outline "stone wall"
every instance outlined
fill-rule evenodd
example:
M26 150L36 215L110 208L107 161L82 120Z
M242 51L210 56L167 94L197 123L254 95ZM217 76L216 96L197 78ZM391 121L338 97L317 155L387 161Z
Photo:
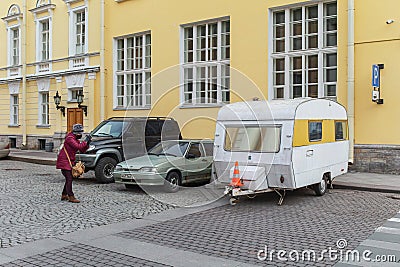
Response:
M27 135L27 144L26 146L22 146L23 139L22 135L0 135L0 141L10 142L10 138L15 138L16 140L16 148L23 149L35 150L39 150L40 148L40 144L39 140L45 140L46 143L53 142L54 146L54 147L53 151L57 152L59 147L62 143L65 137L66 133L59 132L55 132L53 136L35 135Z
M381 173L390 174L400 174L400 145L354 145L354 164L349 168L352 170L363 172Z

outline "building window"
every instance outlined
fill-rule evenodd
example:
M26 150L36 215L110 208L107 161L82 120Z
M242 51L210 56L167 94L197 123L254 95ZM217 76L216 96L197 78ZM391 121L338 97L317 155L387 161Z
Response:
M17 95L11 95L10 98L10 125L18 125L19 123L19 96Z
M71 88L67 91L69 91L69 101L72 102L76 102L78 98L79 93L80 94L83 94L83 88L79 87L80 88Z
M40 56L39 60L42 61L46 61L50 59L50 32L49 21L48 19L39 22L39 32L40 30L39 37L39 44Z
M72 41L71 39L73 50L74 48L73 54L77 55L86 53L86 49L87 23L86 9L81 9L81 10L73 12L72 35Z
M182 68L183 82L183 105L210 104L220 104L230 102L230 20L220 20L215 22L203 23L183 27L183 64Z
M20 64L20 35L19 28L14 28L10 30L10 45L11 65L15 66Z
M151 33L145 33L116 39L116 69L115 73L116 83L116 91L115 106L118 108L145 108L150 107L151 103Z
M42 125L49 125L49 93L47 92L42 92L44 93L39 93L39 124Z
M336 97L337 71L337 2L319 3L300 6L296 7L273 11L273 29L272 34L273 46L272 50L273 66L273 94L275 99L287 98L310 97Z

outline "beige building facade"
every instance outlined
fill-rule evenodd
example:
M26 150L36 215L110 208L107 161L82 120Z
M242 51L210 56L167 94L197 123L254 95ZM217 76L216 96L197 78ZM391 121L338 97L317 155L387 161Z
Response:
M45 143L53 142L56 148L73 123L82 122L89 132L101 121L112 116L171 116L179 122L184 138L213 138L216 117L220 107L228 103L256 98L269 100L308 97L328 98L336 100L347 108L349 116L349 131L352 151L350 161L355 163L359 170L397 173L400 169L395 160L400 157L397 116L400 112L396 79L398 64L396 47L399 43L400 18L396 11L400 6L397 0L386 0L378 6L371 0L322 0L318 1L280 0L246 2L221 0L188 1L130 0L3 0L0 4L2 15L0 26L0 83L0 137L11 141L17 148L42 149ZM384 103L372 102L372 68L373 64L381 64L379 94ZM54 103L56 93L62 97L58 109Z

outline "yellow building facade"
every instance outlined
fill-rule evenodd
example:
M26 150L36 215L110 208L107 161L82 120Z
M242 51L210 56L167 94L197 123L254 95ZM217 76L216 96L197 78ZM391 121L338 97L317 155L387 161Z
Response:
M355 152L351 159L360 170L397 172L400 168L392 164L400 141L397 134L399 126L393 122L400 110L397 104L396 76L398 36L400 18L395 12L400 5L397 0L388 0L378 6L371 0L304 1L298 0L271 0L246 2L221 0L188 1L178 0L163 1L153 0L1 0L2 21L0 25L0 93L0 128L1 138L11 140L17 147L42 148L45 142L60 143L64 134L73 123L82 122L89 132L101 121L112 116L169 116L178 120L185 138L213 138L217 113L222 105L242 100L308 97L326 97L337 100L347 108L349 115L349 134ZM372 101L372 64L385 64L381 72L380 97L385 100L382 105ZM57 109L53 99L58 91L61 101Z

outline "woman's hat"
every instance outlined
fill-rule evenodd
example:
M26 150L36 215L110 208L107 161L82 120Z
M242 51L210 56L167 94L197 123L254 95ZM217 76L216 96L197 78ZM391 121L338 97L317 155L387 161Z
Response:
M84 129L82 124L74 124L72 128L72 133L74 133L75 134L84 132Z

